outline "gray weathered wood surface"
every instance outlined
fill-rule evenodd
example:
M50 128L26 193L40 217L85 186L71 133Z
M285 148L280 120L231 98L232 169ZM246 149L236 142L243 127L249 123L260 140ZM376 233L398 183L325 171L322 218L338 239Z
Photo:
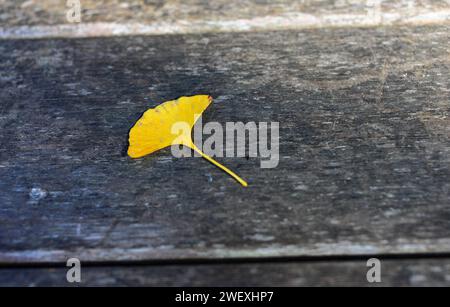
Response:
M78 37L95 37L133 35L153 35L205 33L254 31L291 30L331 27L348 27L400 25L435 25L450 24L450 0L381 0L377 1L359 0L281 0L271 1L249 0L219 0L209 1L187 0L154 0L150 1L134 0L123 1L117 0L81 0L81 22L77 23L67 17L69 8L64 0L0 0L0 39L23 38Z
M0 286L142 286L197 287L257 287L312 286L316 287L345 286L402 286L450 286L450 263L448 259L407 259L403 260L382 260L382 278L381 283L368 283L366 278L367 270L366 261L331 261L255 263L207 264L173 265L105 266L86 267L82 269L80 284L67 283L66 276L67 268L58 267L52 268L16 268L0 269Z
M356 17L372 13L378 8L383 12L387 13L400 20L415 17L425 12L442 12L450 9L450 2L446 0L380 0L380 5L376 6L376 1L358 0L279 0L271 1L249 0L216 0L210 1L188 0L129 0L125 1L117 0L81 0L82 23L111 22L121 24L140 22L139 23L150 24L156 21L166 21L174 23L182 20L189 22L203 21L207 22L244 20L249 18L275 16L293 17L297 14L304 14L311 17L332 16L340 15L349 17L354 16L353 22L358 23ZM2 11L0 15L0 27L20 26L55 25L71 23L66 19L68 8L67 1L53 0L0 0ZM328 20L330 24L339 20Z
M61 262L72 256L85 261L147 260L336 255L362 255L408 253L446 253L450 251L450 153L449 104L450 87L449 26L363 29L333 29L253 33L83 39L29 40L0 40L0 263ZM173 159L169 149L139 160L132 160L125 156L128 131L144 110L166 100L196 93L209 93L217 99L205 115L204 121L280 121L280 165L274 169L260 169L258 159L218 159L249 181L251 187L244 189L216 168L199 158Z

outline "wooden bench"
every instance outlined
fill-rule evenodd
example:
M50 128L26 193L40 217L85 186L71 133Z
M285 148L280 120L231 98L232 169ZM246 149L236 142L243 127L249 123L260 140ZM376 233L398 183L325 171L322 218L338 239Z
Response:
M395 0L382 6L382 19L374 25L358 16L369 9L355 5L339 7L332 3L311 4L292 1L264 6L252 1L234 3L220 0L214 4L181 4L177 1L160 1L136 9L137 1L130 1L129 7L110 7L87 0L81 25L64 22L64 7L46 8L45 1L31 2L22 7L14 1L5 1L7 10L1 21L0 65L0 285L67 285L65 263L70 257L80 258L84 272L82 285L201 285L231 286L254 285L366 285L367 260L374 257L383 260L383 285L450 285L450 122L449 118L450 74L449 24L441 19L446 6L416 7L413 16ZM145 110L167 100L200 93L211 94L216 100L205 114L204 121L230 122L280 121L280 164L275 169L261 169L258 158L217 158L249 181L247 190L201 158L175 159L168 149L135 161L125 155L129 129ZM179 33L156 27L167 14L181 25L190 21L197 26L192 30L181 28ZM211 30L209 20L224 24L253 23L254 27ZM425 9L441 17L422 24ZM313 17L319 18L308 30L298 22ZM394 21L387 19L395 10L406 12ZM329 21L332 15L342 18L337 28ZM125 35L116 35L117 26L123 23ZM269 20L286 20L286 24L264 24ZM97 27L105 32L88 32Z

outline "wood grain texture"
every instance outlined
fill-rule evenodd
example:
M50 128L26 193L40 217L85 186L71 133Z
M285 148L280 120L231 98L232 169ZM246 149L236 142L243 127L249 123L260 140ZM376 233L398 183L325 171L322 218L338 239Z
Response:
M35 287L44 286L112 286L116 287L131 286L140 286L197 287L300 287L304 286L321 287L348 287L352 286L375 287L397 286L395 287L450 286L450 261L446 259L434 259L410 260L385 260L381 262L381 283L368 283L366 277L368 269L365 261L330 261L308 262L218 264L178 265L161 265L82 267L80 284L71 284L67 282L66 277L67 268L58 267L50 268L44 268L0 269L0 286L31 286Z
M450 251L450 179L449 88L449 27L349 29L148 37L133 37L69 40L0 41L0 261L4 263L25 262L62 262L71 257L79 257L81 261L299 256L306 255L360 255ZM216 99L203 121L280 121L280 165L274 169L260 169L258 159L218 159L250 182L247 190L200 158L174 159L168 150L134 161L124 155L129 129L146 109L171 98L198 93L212 94Z
M82 21L87 23L98 22L111 22L118 23L139 22L148 24L157 21L163 21L176 22L180 20L191 22L199 20L212 21L216 20L229 21L259 17L274 16L292 16L296 14L305 14L316 17L325 16L334 16L339 13L343 16L360 16L370 14L379 8L372 2L365 0L278 0L274 1L260 0L216 0L210 1L188 0L82 0L81 4L82 12ZM0 27L28 25L53 25L69 23L66 16L69 7L66 5L66 1L54 0L0 0L2 11L0 15ZM424 12L436 12L450 9L450 4L448 0L396 0L392 1L380 0L380 7L383 12L408 18Z
M81 23L75 23L66 17L69 10L65 1L55 0L0 0L0 39L33 38L121 36L126 35L155 35L258 31L291 30L337 27L365 27L395 25L434 25L450 24L450 0L397 0L393 1L337 0L279 0L275 1L247 0L218 0L210 1L188 0L131 0L127 1L111 0L81 0Z

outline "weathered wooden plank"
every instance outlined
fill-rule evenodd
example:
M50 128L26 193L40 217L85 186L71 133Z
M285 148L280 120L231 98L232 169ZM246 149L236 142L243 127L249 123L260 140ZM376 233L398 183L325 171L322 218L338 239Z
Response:
M107 266L101 267L82 267L81 274L81 284L69 284L66 279L67 267L44 268L0 269L0 286L145 286L208 287L240 287L331 286L421 286L450 286L450 262L447 258L434 260L385 260L381 262L381 283L369 283L366 276L369 269L364 261L330 261L308 262L264 263L222 264L178 265Z
M114 0L103 1L85 0L81 1L81 23L72 23L66 17L69 9L65 1L53 0L31 0L25 1L1 0L2 11L0 15L0 38L84 37L89 36L104 36L145 34L145 35L198 33L213 32L262 31L273 30L352 26L407 25L450 23L450 4L448 0L397 0L391 1L344 0L340 1L330 0L315 1L303 0L283 0L271 1L249 0L219 0L209 1L187 0L159 0L151 1L131 0L126 2Z
M0 46L0 262L62 261L75 256L87 261L149 259L200 258L435 252L450 251L449 156L449 27L348 29L157 37L112 38L75 40L1 41ZM209 93L218 99L205 116L204 121L280 121L280 165L273 169L260 169L259 159L218 159L250 181L247 190L200 158L176 159L171 157L169 149L135 162L124 155L129 129L145 109L172 98L198 93Z
M297 14L304 14L310 17L319 18L324 15L330 18L339 14L348 18L355 17L353 21L357 23L356 17L373 13L377 9L389 14L405 18L412 18L423 12L436 12L450 9L450 3L445 0L424 0L420 1L412 0L396 0L392 1L380 0L378 5L376 1L358 0L344 0L340 1L330 0L313 1L303 0L284 0L270 1L248 0L219 0L209 1L187 0L154 0L150 1L134 0L123 1L113 0L104 1L84 0L81 2L82 14L82 22L110 22L123 24L129 22L151 23L157 21L163 21L176 22L180 20L190 21L203 20L208 21L219 20L226 21L271 16L282 16L293 17ZM37 25L53 25L70 23L66 18L68 7L66 1L52 0L31 0L25 1L1 0L2 13L0 17L0 26Z

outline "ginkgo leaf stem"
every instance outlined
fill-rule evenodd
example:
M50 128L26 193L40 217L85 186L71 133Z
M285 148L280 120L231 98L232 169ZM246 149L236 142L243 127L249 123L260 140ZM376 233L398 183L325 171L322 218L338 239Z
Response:
M235 173L215 160L211 157L203 153L195 144L192 143L188 145L188 146L197 152L204 158L227 173L231 176L243 186L246 187L248 186L248 183L241 178Z

